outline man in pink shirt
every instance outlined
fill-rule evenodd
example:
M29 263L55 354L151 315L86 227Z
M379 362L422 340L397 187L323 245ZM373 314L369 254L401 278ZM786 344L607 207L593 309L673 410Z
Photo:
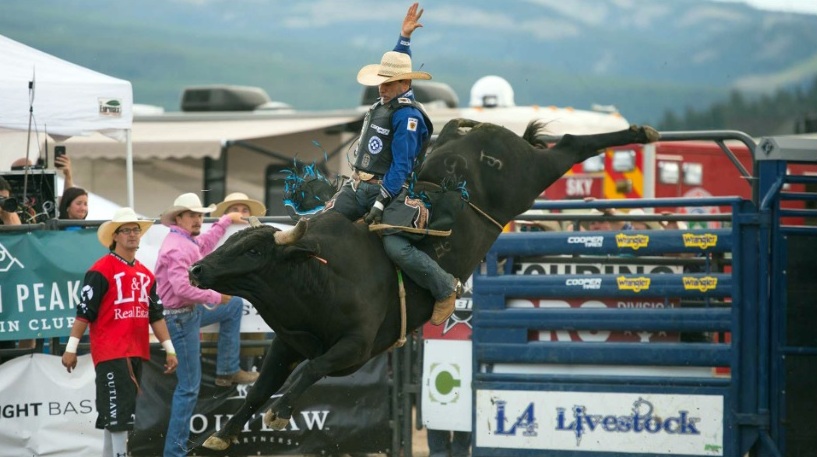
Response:
M201 231L204 214L214 211L215 205L203 207L198 196L192 193L187 193L178 197L172 206L161 215L161 222L171 228L161 247L155 269L158 293L162 300L169 333L178 358L177 383L171 405L171 416L166 437L164 452L165 457L188 455L190 422L198 397L201 380L200 344L200 327L219 322L219 330L215 385L227 387L236 384L249 384L257 379L258 373L241 370L239 365L240 335L240 322L243 311L243 300L210 290L199 289L189 284L188 269L191 265L213 251L229 225L235 223L247 223L241 217L241 213L226 213L205 232Z

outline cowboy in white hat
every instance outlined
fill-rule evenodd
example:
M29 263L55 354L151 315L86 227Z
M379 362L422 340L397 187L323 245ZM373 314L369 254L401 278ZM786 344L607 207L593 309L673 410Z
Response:
M237 212L241 213L244 218L252 216L261 217L266 215L266 208L264 204L257 200L251 199L245 193L235 192L228 195L225 200L218 204L212 212L212 216L217 217L227 213Z
M163 304L156 291L156 280L152 272L135 258L141 237L152 225L153 221L139 218L132 208L119 208L111 220L102 224L97 231L99 242L111 251L96 262L86 273L81 291L81 301L76 308L76 315L61 362L70 374L78 364L77 351L80 339L90 326L90 350L96 373L96 401L98 416L96 427L104 429L103 455L127 455L127 436L129 430L133 430L136 399L141 378L143 361L150 359L149 326L166 351L165 374L170 374L177 368L178 361L163 314Z
M412 79L432 79L430 74L412 69L410 42L411 33L423 25L418 22L423 12L415 2L409 8L402 24L401 35L394 50L385 53L378 64L365 65L357 74L359 84L378 87L380 98L367 112L356 152L353 177L341 189L326 206L327 210L336 210L353 221L363 218L367 224L379 224L382 220L384 208L394 199L404 200L404 196L399 195L417 163L421 161L433 129L432 123L420 104L415 101L411 86ZM386 252L395 264L418 284L429 290L436 300L431 322L436 325L443 323L453 313L456 299L462 288L459 280L444 270L430 257L412 245L410 241L399 232L395 234L384 234L383 241Z
M177 371L178 379L171 405L171 417L166 436L164 456L182 456L187 454L190 430L189 424L196 403L201 382L201 370L200 359L201 351L200 328L218 322L219 326L218 347L216 362L216 385L226 387L236 384L249 384L257 379L258 373L241 370L239 365L240 325L244 301L239 297L232 297L213 290L199 289L190 284L187 271L196 262L214 250L218 242L224 235L228 226L234 223L245 223L240 213L223 214L207 231L202 231L204 215L216 209L216 205L204 206L196 193L185 193L176 198L174 202L161 216L161 222L171 228L160 249L155 269L159 292L165 307L165 313L171 338L177 350L179 363Z
M135 252L138 248L141 237L153 225L154 221L139 218L132 208L124 207L116 210L112 219L101 224L97 231L98 240L105 247L123 257L131 261L135 256ZM118 236L123 234L127 236Z

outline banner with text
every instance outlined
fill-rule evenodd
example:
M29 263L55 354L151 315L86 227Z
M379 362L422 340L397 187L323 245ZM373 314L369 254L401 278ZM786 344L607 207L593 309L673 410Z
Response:
M43 354L35 354L28 356L21 356L0 365L0 401L3 425L0 429L0 455L5 457L57 455L64 457L82 457L102 454L103 432L95 428L97 414L95 404L95 371L90 355L79 356L76 369L71 374L62 366L60 357Z
M307 390L294 406L293 416L284 430L276 431L262 425L262 419L267 407L258 411L243 428L236 442L230 447L229 456L297 454L333 455L347 453L386 453L391 446L391 429L389 423L389 393L387 368L388 354L380 354L352 375L341 377L326 377ZM130 455L151 457L162 454L165 434L171 412L170 407L175 386L175 376L164 375L162 365L166 357L160 348L153 348L150 363L143 365L142 391L137 406L135 430L129 440ZM227 388L215 386L215 359L205 355L202 359L202 379L198 402L190 423L192 455L224 455L198 446L215 431L221 428L239 408L246 398L248 386ZM255 358L256 365L260 365L262 358Z
M85 273L90 266L107 251L98 241L95 229L68 232L46 231L34 231L26 233L4 233L0 238L0 340L16 340L30 338L49 338L69 335L76 313L76 306L79 302L79 294Z
M41 231L6 233L0 234L0 341L60 337L67 337L76 314L76 306L79 302L79 294L86 271L102 256L108 252L98 241L95 228L75 231ZM155 224L142 238L136 258L153 271L161 244L168 232L168 227ZM272 331L251 304L245 300L241 329L243 333L259 332L264 333ZM220 244L234 233L247 226L229 226ZM205 333L218 331L218 325L203 328ZM203 230L207 230L211 224L204 224Z

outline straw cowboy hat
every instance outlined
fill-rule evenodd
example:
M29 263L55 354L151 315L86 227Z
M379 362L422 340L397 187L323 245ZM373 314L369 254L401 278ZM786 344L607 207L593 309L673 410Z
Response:
M660 222L656 221L647 221L641 220L643 221L630 221L633 222L642 222L651 230L661 230L664 228ZM643 209L637 208L629 210L628 215L635 215L642 216L647 214Z
M176 198L172 206L163 212L161 216L161 224L168 226L175 225L175 217L179 214L185 211L191 211L201 213L210 213L216 208L216 204L212 204L207 207L203 207L200 199L195 193L185 193Z
M249 198L246 194L240 192L236 192L228 195L223 202L219 203L211 215L214 217L219 217L224 214L229 207L236 204L243 204L249 207L251 215L259 217L266 215L266 207L260 201Z
M384 83L401 80L420 79L426 80L433 79L429 73L420 71L412 71L411 59L409 55L400 52L390 51L384 54L379 64L373 64L364 66L359 72L357 76L357 81L361 84L367 86L377 86Z
M138 224L143 234L155 223L151 220L145 220L139 219L133 209L128 207L124 207L116 210L112 219L101 224L97 231L98 239L103 246L107 248L113 243L114 232L119 229L122 225L133 223Z

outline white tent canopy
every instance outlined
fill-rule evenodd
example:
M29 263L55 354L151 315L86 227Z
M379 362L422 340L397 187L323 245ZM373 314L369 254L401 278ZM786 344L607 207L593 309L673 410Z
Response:
M133 97L130 82L105 75L60 59L17 42L0 35L0 121L0 127L15 130L29 130L29 108L33 106L33 117L37 129L55 137L68 137L99 132L121 141L125 141L125 132L131 128ZM33 91L28 89L33 82Z
M89 135L96 132L127 143L126 152L129 168L132 162L130 140L132 117L133 96L130 82L105 75L63 60L0 35L0 135L9 130L30 132L30 141L34 143L42 132L59 141L75 135ZM3 155L18 154L13 157L2 157L2 162L7 163L21 156L16 150L3 151ZM129 175L129 201L132 206L132 176Z

